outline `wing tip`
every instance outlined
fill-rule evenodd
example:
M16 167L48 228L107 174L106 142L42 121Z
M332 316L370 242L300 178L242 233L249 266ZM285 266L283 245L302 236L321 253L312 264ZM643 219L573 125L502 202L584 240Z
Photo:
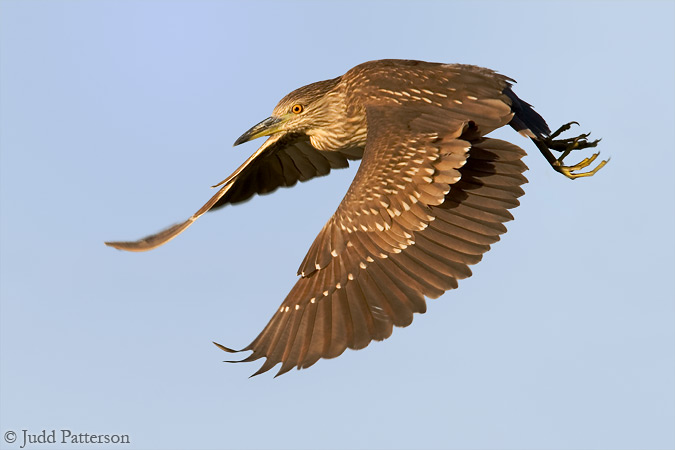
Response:
M238 353L244 350L235 350L224 346L214 341L211 342L220 349L226 352L231 353ZM237 361L227 361L230 362L239 362Z
M149 250L149 248L143 248L142 243L144 241L107 241L103 243L107 246L114 248L118 250L129 251L136 251L136 252L140 251Z
M136 241L106 241L104 245L121 250L135 252L141 252L151 250L160 246L168 242L180 234L192 224L197 217L194 216L183 222L175 224L159 232Z

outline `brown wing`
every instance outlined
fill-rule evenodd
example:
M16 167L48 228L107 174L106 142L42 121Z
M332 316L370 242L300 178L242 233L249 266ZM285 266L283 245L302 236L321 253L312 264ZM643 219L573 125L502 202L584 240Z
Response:
M328 174L331 169L348 167L348 160L361 159L364 148L355 147L336 152L319 151L312 146L307 136L296 134L279 134L271 137L250 157L236 170L224 180L213 187L222 186L216 194L198 211L186 221L174 225L159 232L136 241L120 242L106 242L106 245L122 250L133 251L147 251L162 245L174 238L190 226L193 222L207 211L230 204L240 203L249 199L254 195L270 193L280 187L289 187L312 178Z
M468 265L475 264L505 230L503 223L513 218L507 210L517 206L526 167L521 161L524 151L504 141L479 137L469 120L460 121L445 114L442 109L430 107L414 113L404 108L368 108L368 134L364 158L350 189L335 213L317 237L301 267L302 276L259 336L243 350L253 353L240 362L267 359L254 376L282 363L277 376L295 367L309 367L321 358L335 358L347 348L358 349L365 347L373 340L382 340L391 335L393 325L404 327L411 324L414 312L423 313L426 309L425 297L435 298L458 285L456 281L472 275ZM491 114L506 125L511 117L509 106L495 103ZM217 343L222 350L234 351Z

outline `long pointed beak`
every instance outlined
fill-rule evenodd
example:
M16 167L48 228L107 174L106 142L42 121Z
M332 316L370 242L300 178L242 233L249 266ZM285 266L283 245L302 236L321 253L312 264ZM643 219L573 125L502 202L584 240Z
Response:
M242 135L234 142L234 146L247 142L256 138L273 134L281 130L281 126L284 122L283 117L277 117L271 116L254 126Z

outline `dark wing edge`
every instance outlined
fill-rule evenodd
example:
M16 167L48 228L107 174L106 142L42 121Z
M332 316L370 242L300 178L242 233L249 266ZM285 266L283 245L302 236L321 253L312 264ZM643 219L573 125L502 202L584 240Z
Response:
M424 313L426 309L425 297L437 298L446 291L457 287L458 281L471 275L470 265L477 263L506 230L504 223L514 218L508 210L517 206L523 191L521 187L527 181L523 174L527 168L521 159L526 153L519 147L497 139L477 138L472 140L466 164L459 169L461 177L455 184L448 183L449 190L440 205L432 205L413 214L420 215L427 214L431 219L423 229L412 232L404 247L383 257L373 257L378 242L362 238L369 232L350 234L351 246L346 246L346 251L325 268L299 280L259 336L242 350L235 350L215 344L227 352L252 351L249 356L237 362L247 362L265 358L264 364L252 376L265 372L282 363L276 377L294 368L308 368L322 358L335 358L346 350L364 348L373 340L383 340L391 335L393 326L406 327L412 322L414 313ZM327 289L336 279L340 280L331 290ZM367 263L358 261L365 256Z
M333 169L349 167L348 160L361 159L363 152L363 148L351 148L338 152L319 151L311 145L307 136L296 134L279 134L271 137L233 173L214 187L222 186L214 196L186 221L171 226L159 232L135 241L117 241L105 242L106 245L120 250L139 252L151 250L168 242L183 232L196 220L207 211L246 201L256 194L268 194L281 187L291 187L299 181L303 182L313 178L326 175Z

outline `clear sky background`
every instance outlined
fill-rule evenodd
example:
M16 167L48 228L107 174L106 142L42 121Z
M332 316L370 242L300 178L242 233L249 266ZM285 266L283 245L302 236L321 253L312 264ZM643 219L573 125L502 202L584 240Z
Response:
M404 2L0 1L0 399L0 433L68 429L76 433L129 434L132 445L114 448L205 448L667 449L675 446L675 2ZM355 172L353 168L207 215L174 242L146 254L123 253L103 246L103 240L137 239L189 216L214 193L209 187L223 179L262 143L262 139L233 149L236 137L266 116L285 93L310 82L335 77L358 63L384 57L481 64L517 79L516 94L536 107L553 128L573 119L602 140L600 151L612 160L595 178L570 181L552 170L533 145L509 129L494 133L526 148L529 184L507 232L457 290L429 303L428 312L384 342L274 379L270 374L248 379L260 364L223 364L227 356L210 341L242 348L257 335L295 282L295 271L320 228L335 210ZM15 449L20 445L0 440L0 448Z

